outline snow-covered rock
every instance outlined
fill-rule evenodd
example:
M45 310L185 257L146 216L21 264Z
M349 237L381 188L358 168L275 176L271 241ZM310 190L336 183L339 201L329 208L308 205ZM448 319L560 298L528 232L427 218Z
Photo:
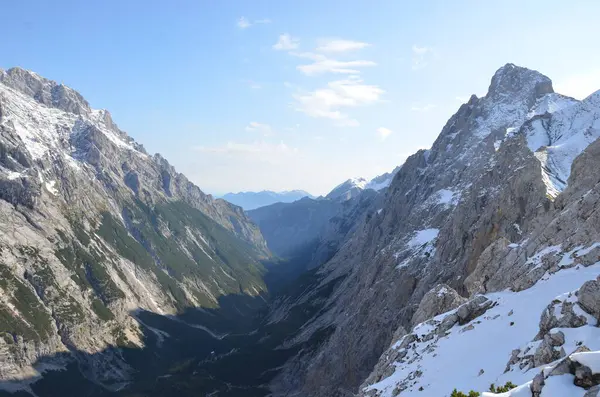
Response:
M467 312L468 305L482 307L477 302L482 296L477 297L456 309L437 316L416 326L411 333L405 336L382 355L382 360L392 357L387 366L372 374L363 386L361 395L376 396L447 396L455 389L466 391L472 390L485 392L491 384L502 385L509 381L515 384L528 383L540 370L549 371L546 365L574 352L581 344L593 349L600 349L596 323L579 322L571 324L571 329L567 323L557 324L549 332L552 348L563 353L531 365L519 365L526 361L532 363L533 352L540 350L544 341L539 339L528 341L545 327L544 313L540 322L539 313L561 312L552 305L546 308L548 301L555 302L555 296L568 300L578 294L563 295L564 290L575 290L600 275L600 263L586 267L573 268L549 275L530 288L519 292L504 291L485 295L492 305L485 310L471 311L466 322L461 322L459 314L462 308ZM570 356L573 361L585 361L584 365L596 369L596 354L579 353ZM502 396L532 396L523 390L528 388L520 387ZM577 392L571 377L570 391ZM555 388L553 379L546 393ZM553 396L568 396L577 394L547 394ZM524 347L513 352L510 360L511 352L520 345ZM482 395L491 396L497 394L485 393ZM594 305L600 308L600 300ZM580 309L583 317L588 315Z

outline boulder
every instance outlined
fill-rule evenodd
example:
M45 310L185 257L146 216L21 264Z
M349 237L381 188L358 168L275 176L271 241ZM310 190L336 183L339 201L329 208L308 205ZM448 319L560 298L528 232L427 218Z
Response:
M466 302L466 299L462 297L452 288L445 284L439 284L425 294L412 318L412 324L415 325L432 318L442 313L448 312Z

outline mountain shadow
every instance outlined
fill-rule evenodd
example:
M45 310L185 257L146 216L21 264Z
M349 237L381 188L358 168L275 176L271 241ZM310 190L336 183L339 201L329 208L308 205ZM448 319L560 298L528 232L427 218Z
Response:
M282 365L301 350L308 351L315 349L331 334L333 328L323 328L306 341L293 344L283 343L297 334L310 318L323 308L317 304L291 305L290 310L281 318L269 318L266 296L238 295L221 296L218 309L190 308L175 316L167 316L145 311L130 312L140 323L143 334L144 348L127 345L110 347L101 352L91 353L76 351L40 357L33 366L39 370L60 366L61 370L46 370L40 379L26 379L19 383L0 382L0 397L27 397L33 395L40 397L110 397L114 396L133 397L195 397L199 396L242 397L266 396L269 392L267 385L277 374ZM272 297L285 301L296 300L321 280L316 271L309 271L287 286L285 296ZM329 296L340 278L319 288L316 294L323 298ZM17 386L24 386L22 390L14 391Z

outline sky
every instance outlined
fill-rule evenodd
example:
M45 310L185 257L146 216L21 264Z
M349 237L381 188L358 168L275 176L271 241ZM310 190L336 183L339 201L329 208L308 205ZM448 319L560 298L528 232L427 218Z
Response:
M371 178L393 169L418 149L430 147L449 117L473 94L485 95L493 72L508 62L538 70L553 79L555 91L581 99L600 88L600 1L443 1L357 0L249 1L204 1L106 0L99 2L56 0L3 1L1 68L23 67L76 89L95 107L109 110L117 124L151 153L159 152L203 190L218 195L228 192L303 189L315 195L324 194L349 177Z

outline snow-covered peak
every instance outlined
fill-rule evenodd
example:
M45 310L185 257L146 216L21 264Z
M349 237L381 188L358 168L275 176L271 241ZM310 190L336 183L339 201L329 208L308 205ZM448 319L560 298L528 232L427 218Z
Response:
M557 110L551 114L547 114L542 117L533 118L523 126L522 130L525 135L529 149L533 152L542 165L542 173L550 196L554 197L565 188L569 177L573 161L586 147L600 136L600 92L596 92L582 101L577 101L573 99L555 94L550 98L555 100L548 102L548 106ZM543 114L539 110L536 114Z
M401 166L397 166L393 171L378 176L372 179L366 184L365 189L372 189L378 191L388 187L399 170L400 170Z
M364 190L368 182L365 178L359 177L355 177L349 179L338 185L325 197L333 200L340 200L345 201L350 199L355 196L363 190Z
M400 170L401 166L399 166L390 172L378 176L370 180L368 180L362 177L353 177L336 186L326 197L332 199L342 198L345 200L352 198L359 192L366 189L371 189L377 191L387 188L391 183L396 173Z
M600 89L591 94L583 100L583 101L589 105L594 106L600 107Z
M477 103L480 114L478 125L474 130L474 137L483 138L495 131L511 128L518 129L527 119L532 110L538 102L543 100L546 96L554 93L551 80L539 72L511 64L507 64L499 69L492 78L488 93L482 98ZM475 106L474 102L471 106Z
M536 71L521 67L509 63L497 70L493 77L486 97L504 97L508 96L513 97L528 97L534 99L548 93L553 93L552 82L548 77Z
M359 188L364 189L366 186L368 182L365 178L359 177L354 177L345 182L350 184Z
M46 106L60 109L72 113L80 115L89 113L91 109L87 101L76 91L69 87L43 77L34 72L17 67L4 71L0 72L0 82Z
M0 105L2 109L2 118L0 122L8 128L13 129L23 142L33 159L63 157L71 164L75 164L73 157L75 149L72 145L71 138L93 127L102 133L113 143L120 148L133 151L141 155L146 156L144 149L118 128L106 110L97 110L90 108L86 100L77 92L63 85L44 78L35 73L19 68L14 68L0 72Z

